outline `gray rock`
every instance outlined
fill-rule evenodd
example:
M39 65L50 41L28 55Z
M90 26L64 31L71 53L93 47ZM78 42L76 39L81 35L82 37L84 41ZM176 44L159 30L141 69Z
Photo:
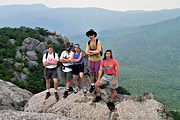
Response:
M23 41L22 45L25 46L28 51L32 51L37 47L40 42L39 40L32 38L29 37L27 38Z
M21 89L22 88L19 88L15 85L9 82L8 82L1 80L0 81L0 107L1 111L3 109L15 109L22 110L24 109L24 105L25 105L32 95L33 94L29 92L29 91Z
M16 62L14 65L14 66L17 70L19 67L23 67L24 65L24 63L22 63Z
M6 110L0 110L0 120L76 120L78 119L74 119L58 115L50 113L41 113L25 112L20 111Z
M15 44L16 41L13 39L9 39L9 41L11 44Z
M26 54L28 58L29 61L36 61L37 59L37 53L34 51L27 51Z
M42 113L42 112L51 113L59 115L66 116L72 118L77 118L81 120L105 120L109 119L118 120L173 120L171 115L169 114L165 114L163 113L168 113L164 108L162 104L153 99L148 98L147 100L145 95L141 97L145 100L143 101L136 101L137 97L135 96L117 95L117 98L115 104L116 104L116 108L114 112L110 112L105 102L105 98L109 98L102 93L104 96L103 95L103 100L97 103L92 103L93 98L94 98L93 94L88 93L85 97L82 91L79 91L77 94L71 93L65 100L62 96L63 92L63 88L60 88L59 91L60 96L60 100L56 103L55 97L53 93L53 91L51 91L52 95L51 94L50 98L45 101L44 99L45 95L45 92L42 92L35 95L30 99L26 107L25 106L25 111L37 112Z
M35 48L35 50L40 52L43 53L43 52L46 48L46 44L42 42Z
M28 61L28 64L30 68L34 66L38 66L38 63L35 61Z
M49 35L48 38L52 43L59 44L59 43L56 36L52 35Z
M19 80L24 81L27 77L27 75L21 72L14 72L14 78L15 80Z
M15 58L22 58L22 55L20 51L18 50L16 50L16 54Z
M21 51L25 52L27 50L26 46L22 46L20 47Z

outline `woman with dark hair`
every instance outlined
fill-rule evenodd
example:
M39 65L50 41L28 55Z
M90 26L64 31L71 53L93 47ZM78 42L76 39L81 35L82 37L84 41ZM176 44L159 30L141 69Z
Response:
M110 110L114 110L115 108L113 101L114 101L115 95L116 90L115 90L118 86L118 79L119 67L118 62L114 59L112 55L112 51L110 50L106 50L105 54L104 52L104 57L102 61L101 62L100 68L99 71L99 75L97 80L95 84L95 89L97 93L95 99L94 98L93 102L97 102L101 100L102 99L100 93L100 86L104 85L108 85L108 88L112 89L111 90L111 101L107 104ZM102 77L103 70L105 70L103 75Z

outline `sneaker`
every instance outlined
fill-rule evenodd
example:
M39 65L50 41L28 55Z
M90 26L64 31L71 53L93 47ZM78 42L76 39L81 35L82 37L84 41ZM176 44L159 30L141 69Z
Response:
M102 100L101 96L96 96L93 100L92 102L100 102L98 101Z
M110 111L114 111L115 110L115 106L113 102L108 102L107 105Z
M65 91L63 97L66 98L67 98L68 95L68 91Z
M58 102L59 98L58 92L54 92L56 100L57 100Z
M89 90L90 94L91 93L94 91L95 87L96 86L92 85L91 86Z
M76 94L79 90L79 88L78 87L74 89L74 93Z
M86 94L87 93L87 89L85 88L83 88L83 93Z
M73 86L69 87L69 91L73 92L74 91L72 87Z
M51 95L51 93L50 92L46 92L45 100L49 98Z

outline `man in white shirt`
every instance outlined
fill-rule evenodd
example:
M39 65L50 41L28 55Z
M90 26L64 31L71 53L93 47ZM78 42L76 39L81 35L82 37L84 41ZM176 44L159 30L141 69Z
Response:
M74 54L71 49L70 43L69 42L65 44L65 46L66 50L62 52L60 58L60 62L62 62L62 68L66 82L66 89L63 96L65 99L68 95L68 92L71 91L73 91L73 88L71 87L72 71L72 67L73 63L72 62L73 58L73 54Z
M59 58L58 60L58 56L57 53L53 52L53 47L50 43L50 45L48 45L48 52L44 53L42 63L43 61L43 65L45 68L44 73L46 81L46 93L45 100L49 98L51 96L50 89L50 80L53 79L54 83L54 91L55 97L58 102L59 98L58 91L58 86L57 71L57 65Z

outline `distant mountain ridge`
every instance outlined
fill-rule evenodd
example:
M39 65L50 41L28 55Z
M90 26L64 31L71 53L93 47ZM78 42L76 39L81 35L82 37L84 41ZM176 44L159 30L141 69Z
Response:
M2 27L6 26L15 27L24 26L35 27L39 26L40 27L44 27L53 31L57 31L67 36L68 37L70 37L77 34L83 33L90 28L94 28L100 31L116 28L132 27L139 26L156 23L162 21L180 16L180 9L161 10L157 11L127 11L125 12L108 10L104 9L96 8L49 8L44 5L40 4L35 4L31 5L18 5L4 6L0 6L0 26Z

